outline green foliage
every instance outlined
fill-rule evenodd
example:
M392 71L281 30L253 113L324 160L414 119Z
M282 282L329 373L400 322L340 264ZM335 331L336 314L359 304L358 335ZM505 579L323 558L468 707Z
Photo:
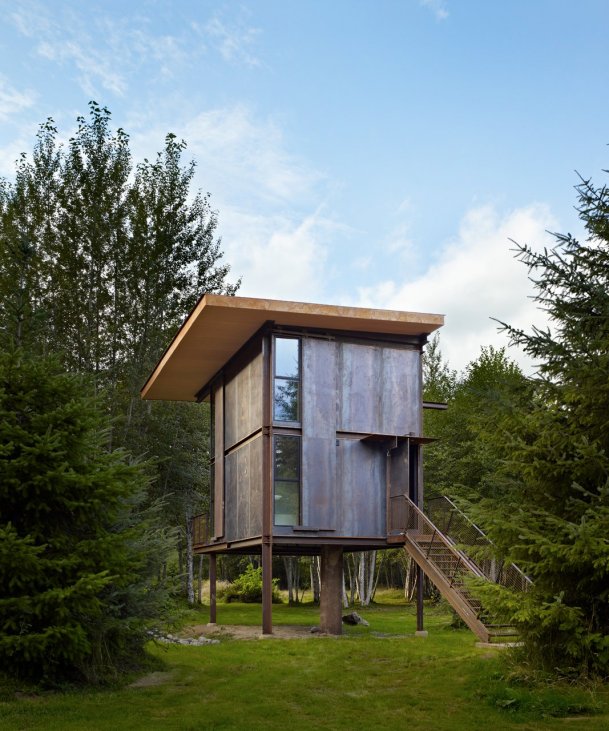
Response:
M437 336L424 355L425 398L429 400L445 400L448 404L448 411L426 411L424 415L424 432L439 440L425 448L425 474L426 494L440 494L455 498L469 498L475 500L482 496L492 494L497 488L494 477L503 457L497 438L497 430L507 428L506 415L526 398L528 384L519 367L508 358L504 348L483 347L478 358L470 363L462 374L453 373L442 360Z
M539 363L527 407L506 416L508 427L501 430L502 467L494 479L498 498L484 500L477 511L497 545L530 575L535 585L523 598L500 594L496 599L516 621L525 642L527 656L542 668L568 673L609 674L609 378L609 191L604 187L597 189L587 180L579 186L580 215L589 234L584 244L569 236L557 235L556 249L537 252L524 245L518 255L527 266L537 290L536 300L549 317L549 328L528 333L505 326L514 341Z
M253 564L249 564L243 573L234 580L223 592L221 596L227 603L238 601L248 603L257 603L262 601L262 567L255 568ZM273 602L282 602L278 592L278 579L273 579Z
M185 143L169 133L157 158L134 164L126 131L112 128L110 112L91 101L89 117L78 117L76 131L66 145L61 144L55 123L49 118L39 129L31 156L24 153L17 162L13 181L0 181L0 335L35 352L57 352L66 370L88 374L111 419L108 435L108 447L119 447L154 459L155 478L149 489L150 503L162 499L164 523L178 528L180 554L185 553L186 528L192 515L203 510L208 479L206 404L142 402L139 391L180 324L204 292L234 294L239 285L227 282L230 267L222 262L221 242L216 238L217 216L207 196L192 190L195 163L184 163Z
M150 513L138 509L149 481L143 465L131 463L122 451L107 451L107 423L96 400L85 394L87 387L81 378L65 372L55 358L29 355L17 347L0 354L0 596L0 668L18 676L55 684L64 680L105 680L134 662L142 655L147 621L156 612L156 591L150 585L150 573L156 570L154 553L162 548L162 537L150 530Z

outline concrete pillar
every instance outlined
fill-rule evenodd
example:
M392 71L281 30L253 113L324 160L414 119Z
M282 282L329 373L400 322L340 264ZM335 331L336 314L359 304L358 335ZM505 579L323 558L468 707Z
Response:
M216 624L216 561L217 559L216 554L209 554L209 583L210 599L209 622L211 624Z
M343 554L342 547L328 546L322 548L321 557L321 585L320 608L320 628L322 632L337 635L342 634L342 593L343 571Z

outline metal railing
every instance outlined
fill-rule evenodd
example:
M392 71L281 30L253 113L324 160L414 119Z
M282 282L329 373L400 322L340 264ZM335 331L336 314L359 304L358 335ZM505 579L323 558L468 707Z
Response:
M469 573L484 579L484 575L478 566L473 562L451 542L444 535L428 517L412 500L404 495L405 531L409 538L417 543L420 549L424 552L426 560L435 566L440 573L444 575L452 587L459 589L463 586L461 578Z
M495 546L485 533L477 526L446 496L434 496L426 501L427 513L431 521L459 550L466 554L482 573L487 580L517 591L527 591L533 583L515 564L496 558Z

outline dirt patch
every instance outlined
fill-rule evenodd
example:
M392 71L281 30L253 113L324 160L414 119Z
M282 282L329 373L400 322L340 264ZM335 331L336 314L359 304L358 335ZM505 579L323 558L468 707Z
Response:
M310 626L287 625L273 626L273 635L262 635L261 626L229 625L207 625L203 624L186 627L181 634L186 637L198 637L202 635L219 639L226 638L246 640L262 639L308 639L316 637L331 637L329 635L318 632L312 634Z
M127 687L133 688L152 687L162 685L171 681L174 674L173 672L153 672L136 680Z

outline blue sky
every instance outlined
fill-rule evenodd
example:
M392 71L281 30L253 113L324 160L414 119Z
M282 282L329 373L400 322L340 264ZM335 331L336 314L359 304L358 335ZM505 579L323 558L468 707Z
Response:
M197 186L210 193L219 213L224 252L246 295L446 313L443 349L454 367L463 367L486 344L505 344L491 316L525 327L541 320L530 303L526 269L513 261L509 238L539 246L552 242L545 230L580 231L575 209L575 170L600 182L608 165L609 123L606 69L609 4L603 0L513 0L504 3L485 0L332 0L232 2L145 0L91 2L0 0L0 175L11 176L17 154L31 150L37 125L52 115L66 139L91 98L111 109L115 123L128 130L135 158L154 155L169 130L184 138L198 163Z

